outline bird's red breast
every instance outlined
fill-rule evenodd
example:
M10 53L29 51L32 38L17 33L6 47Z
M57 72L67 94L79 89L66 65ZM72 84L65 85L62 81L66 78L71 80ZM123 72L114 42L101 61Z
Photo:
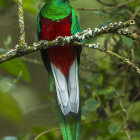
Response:
M50 19L44 18L40 13L41 29L42 29L41 34L41 39L44 40L54 40L56 37L61 36L70 36L71 34L71 28L72 14L71 14L67 17L58 21L53 21ZM69 46L62 46L50 48L46 49L47 52L50 60L55 66L61 70L61 72L67 76L69 75L69 69L70 67L73 63L76 56L76 48L71 45L67 45Z

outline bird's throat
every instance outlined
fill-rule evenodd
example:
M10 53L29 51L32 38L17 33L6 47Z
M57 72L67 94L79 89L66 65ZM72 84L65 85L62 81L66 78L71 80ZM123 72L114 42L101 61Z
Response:
M70 16L71 11L71 7L68 2L69 1L61 0L48 0L48 1L46 0L46 4L44 6L41 11L42 16L49 19L54 20L59 20L64 18L68 16L69 14Z

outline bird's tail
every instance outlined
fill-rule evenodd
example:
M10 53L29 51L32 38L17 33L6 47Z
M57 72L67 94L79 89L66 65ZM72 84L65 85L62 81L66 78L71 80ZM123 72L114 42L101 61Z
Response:
M63 138L63 140L72 140L71 129L70 121L69 118L66 118L61 111L60 109L59 113L60 125Z
M63 140L77 140L79 139L79 135L80 121L81 120L80 113L77 114L79 115L75 115L71 117L65 117L61 111L60 109L59 113L60 125L63 138ZM71 127L72 129L72 134L71 131Z
M72 130L72 140L78 140L79 138L79 131L80 127L81 115L79 111L78 115L74 116L73 115L73 119L72 123L73 121Z

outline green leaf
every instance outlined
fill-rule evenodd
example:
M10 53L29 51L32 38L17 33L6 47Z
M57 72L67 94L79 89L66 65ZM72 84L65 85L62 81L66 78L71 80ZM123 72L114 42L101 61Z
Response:
M96 100L91 98L90 100L89 98L86 102L85 106L83 106L82 110L82 114L85 115L89 114L88 113L96 111L96 110L100 105L101 103L100 102Z
M120 130L121 127L119 127L121 126L114 123L111 123L108 128L110 134L113 135L117 134Z
M114 93L114 87L110 87L112 86L106 88L100 89L99 89L95 92L97 92L97 94L101 95L105 95L109 96L113 91Z
M140 122L140 101L139 101L135 103L128 108L127 113L127 117L132 120L134 120L136 122Z
M3 63L1 65L0 63L0 67L6 71L10 74L15 75L13 76L18 76L21 71L23 72L23 74L22 78L27 82L31 81L30 80L30 78L28 70L25 64L20 60L16 58L16 59L11 60Z
M85 116L88 114L88 109L86 105L82 107L82 115Z
M0 115L6 118L15 122L15 123L19 123L17 122L21 121L21 117L18 116L21 116L21 111L18 104L14 98L13 98L9 92L7 93L0 92Z
M98 69L101 70L109 70L110 66L110 62L109 64L105 59L100 59L97 61Z
M93 74L92 77L92 81L94 81L94 83L96 86L97 87L102 85L103 81L103 75L99 73L95 73L97 74Z
M125 46L127 46L129 49L133 44L133 40L132 39L122 35L121 34L121 38Z
M100 106L100 102L94 99L88 99L86 105L87 103L87 107L89 111L94 111Z

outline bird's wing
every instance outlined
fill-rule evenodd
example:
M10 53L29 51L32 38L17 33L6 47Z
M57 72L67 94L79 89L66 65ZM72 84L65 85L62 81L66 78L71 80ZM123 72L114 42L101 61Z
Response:
M77 32L81 32L81 27L79 22L78 17L74 9L72 7L72 21L71 30L71 34L76 34ZM78 47L76 48L77 50L77 55L78 65L80 62L80 54L82 50L82 47Z
M45 67L48 71L49 75L50 90L51 91L53 91L53 87L54 81L51 69L50 61L46 50L42 49L41 51L41 55L43 63L44 63ZM38 40L41 40L41 29L42 29L40 20L40 16L41 12L40 11L37 17L37 26Z
M37 17L37 30L38 36L38 40L41 40L41 29L40 16L40 11Z
M70 66L68 81L68 86L70 99L71 105L71 112L76 113L74 114L78 114L79 108L79 89L78 74L78 64L80 61L80 59L81 47L77 47L76 50L77 48L77 54L76 58L73 63L71 67ZM72 19L71 30L71 34L74 34L81 31L81 29L77 14L76 13L73 8L72 11Z

